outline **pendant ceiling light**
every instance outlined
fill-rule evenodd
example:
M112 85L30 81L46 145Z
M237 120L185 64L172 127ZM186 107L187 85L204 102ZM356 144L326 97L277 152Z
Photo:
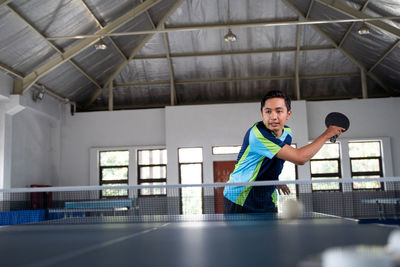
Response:
M232 29L228 29L228 33L224 36L224 41L228 42L232 42L237 40L237 36L230 30Z
M107 44L102 40L104 39L100 39L97 43L94 44L95 49L98 50L106 50L107 48Z
M230 29L229 27L228 32L224 37L224 41L227 42L233 42L237 40L237 36L231 31L231 27ZM230 0L228 0L227 17L228 23L229 25L230 19Z
M357 32L358 32L359 35L366 35L370 33L370 28L368 27L367 26L364 22L360 28L359 28Z

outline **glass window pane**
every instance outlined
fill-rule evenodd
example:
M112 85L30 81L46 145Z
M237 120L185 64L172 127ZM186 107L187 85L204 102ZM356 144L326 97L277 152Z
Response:
M167 150L165 149L154 149L152 150L139 150L138 153L138 161L140 165L159 164L167 164Z
M150 167L141 167L140 169L139 176L140 174L139 178L144 179L146 179L151 178L150 173Z
M335 158L339 158L340 153L339 152L339 143L327 143L322 146L322 147L318 152L312 159L324 159Z
M284 164L282 171L279 177L279 180L295 180L297 179L296 170L296 165L288 161L287 160ZM296 185L294 184L290 184L286 185L288 186L290 190L290 194L288 195L279 195L278 193L278 208L282 209L282 203L285 199L290 198L297 195L296 194ZM296 144L292 144L291 146L295 148L296 148Z
M217 147L212 147L212 154L238 154L240 151L241 146L215 146Z
M102 196L104 197L121 196L127 196L128 194L128 189L104 189L106 190L102 190ZM126 185L128 184L106 184L106 186L117 186Z
M311 173L313 174L332 173L338 173L339 171L338 161L336 160L325 160L323 161L311 161Z
M377 181L372 181L370 182L366 181L364 182L354 182L353 184L353 188L356 189L380 189L381 187L381 183ZM376 175L374 177L374 175L372 176L355 176L352 178L376 178L381 177Z
M143 195L166 195L166 188L164 187L160 188L148 188L140 189L140 194ZM140 185L164 185L167 183L163 182L161 183L143 183Z
M143 179L151 179L166 178L166 167L164 166L156 166L152 167L140 167L140 178Z
M296 173L295 164L292 163L288 161L287 160L284 164L282 171L279 177L279 180L295 180L296 178Z
M279 180L283 181L292 180L290 181L296 180L296 171L295 164L287 161L284 163L284 166L281 173L279 177ZM288 184L287 186L289 187L291 193L289 194L292 195L296 195L296 185L292 184ZM281 196L280 194L278 197L278 201Z
M363 159L359 160L351 159L351 168L352 172L363 172L376 171L380 171L379 159Z
M179 158L179 162L181 163L185 163L202 162L203 160L203 153L202 148L181 148L178 150Z
M129 151L101 151L100 154L100 166L115 166L128 165L129 163Z
M181 188L182 214L202 214L202 187L191 187L189 188ZM181 164L180 167L181 184L202 184L202 164L200 163L198 164Z
M349 142L349 153L350 157L368 157L381 156L380 147L380 141L370 141L366 142Z
M128 168L126 167L122 167L120 168L103 168L102 171L102 181L113 180L127 180L128 178Z
M181 184L201 184L202 182L202 164L182 164L181 166L180 164L181 180Z
M340 188L340 187L339 183L331 182L326 183L322 183L318 182L320 183L312 183L312 190L339 190ZM340 179L337 177L327 177L325 178L312 178L313 181L317 180L332 179Z
M182 188L181 192L182 196L182 214L186 215L191 214L202 214L202 188L200 187L191 187L187 188Z
M140 165L146 165L150 164L150 151L148 150L139 150L138 153L138 161Z

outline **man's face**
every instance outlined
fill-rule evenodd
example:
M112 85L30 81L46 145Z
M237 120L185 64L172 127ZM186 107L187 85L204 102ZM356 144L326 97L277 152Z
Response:
M267 100L266 100L262 109L261 114L263 120L267 128L273 132L278 137L282 134L282 130L287 120L291 115L291 110L288 113L284 98L272 98Z

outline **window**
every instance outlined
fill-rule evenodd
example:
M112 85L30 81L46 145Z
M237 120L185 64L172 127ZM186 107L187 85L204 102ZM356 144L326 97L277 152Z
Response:
M180 177L180 184L202 184L203 154L202 148L178 148L178 154ZM189 187L187 188L182 188L180 194L181 202L182 214L203 214L203 193L201 187Z
M216 146L212 147L212 154L216 155L229 154L238 154L240 152L241 146Z
M383 176L382 166L381 145L381 141L366 141L362 142L348 142L351 172L351 178L374 178ZM353 189L381 189L382 187L381 183L377 181L370 181L372 182L353 183Z
M100 185L107 186L113 186L128 185L128 175L129 155L129 151L125 150L119 151L99 151L99 156ZM128 191L125 189L107 189L101 191L101 197L119 197L128 195Z
M333 179L337 179L341 178L340 149L339 143L326 143L314 157L310 160L311 174L312 180ZM318 183L312 184L312 190L315 191L340 190L342 186L338 183L331 182L327 183Z
M138 150L138 185L165 185L167 181L167 149L152 149L150 150ZM166 188L148 188L144 189L140 189L139 195L143 196L166 195Z
M292 181L297 180L297 167L294 163L287 161L285 161L281 174L279 176L279 180L282 181ZM283 203L285 199L290 198L297 195L297 186L294 184L287 184L290 190L290 194L288 195L278 194L278 199L277 197L278 203L277 202L278 207L278 211L281 211L283 207L282 206ZM295 144L290 145L295 148L297 148Z
M285 161L282 171L279 177L279 180L282 181L292 181L297 180L297 167L294 163L287 161ZM289 195L296 195L296 185L294 184L288 184L289 190L290 188L291 194ZM292 144L291 146L295 148L296 148L296 144Z

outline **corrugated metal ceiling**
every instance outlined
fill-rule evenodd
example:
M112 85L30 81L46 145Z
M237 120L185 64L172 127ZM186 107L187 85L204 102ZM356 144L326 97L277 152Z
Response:
M16 81L13 93L27 94L41 89L61 100L73 103L79 111L126 109L192 104L258 101L261 96L270 89L280 89L286 92L294 99L341 99L359 97L383 97L400 96L400 0L335 0L220 0L148 0L144 1L64 0L9 0L0 2L0 70L12 76ZM238 38L237 42L225 42L223 38L229 27ZM358 35L357 30L365 23L371 32L366 35ZM96 50L94 44L102 39L107 45L107 50Z

